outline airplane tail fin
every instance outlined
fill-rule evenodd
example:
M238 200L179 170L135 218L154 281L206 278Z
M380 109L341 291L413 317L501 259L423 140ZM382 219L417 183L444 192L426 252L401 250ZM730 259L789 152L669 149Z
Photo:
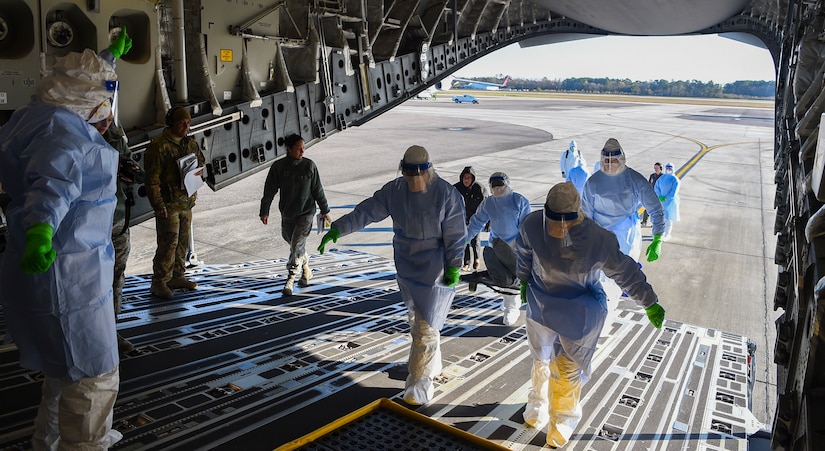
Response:
M502 87L506 87L508 83L511 79L512 78L508 75L507 75L504 80L502 84Z
M454 77L450 75L446 77L440 81L434 84L435 89L438 90L450 90L454 81Z

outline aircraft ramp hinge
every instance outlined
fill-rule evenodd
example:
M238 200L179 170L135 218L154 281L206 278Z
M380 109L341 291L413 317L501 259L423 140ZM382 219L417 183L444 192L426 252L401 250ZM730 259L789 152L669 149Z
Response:
M326 132L325 125L323 120L319 120L314 123L316 133L317 137L322 138L326 137Z
M336 117L336 123L337 129L341 131L346 130L347 126L344 115L342 114L337 114Z
M228 172L228 165L226 157L221 157L213 159L213 170L214 174L224 174Z
M265 149L264 146L259 144L253 147L252 150L251 156L258 164L262 163L266 161Z

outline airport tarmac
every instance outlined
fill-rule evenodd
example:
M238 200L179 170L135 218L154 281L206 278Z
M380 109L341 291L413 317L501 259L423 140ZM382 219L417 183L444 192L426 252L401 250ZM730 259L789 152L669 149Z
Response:
M479 96L480 104L452 104L446 97L436 101L410 101L359 127L347 129L309 147L305 155L317 163L334 219L398 175L397 164L409 144L425 145L440 176L454 183L464 166L472 165L482 184L493 171L507 172L514 190L526 196L537 209L543 204L548 188L561 180L558 158L570 140L575 140L592 168L606 139L616 137L626 151L628 166L648 177L654 162L673 163L677 169L686 168L681 187L681 220L674 225L672 240L664 243L660 259L643 267L670 319L747 336L757 345L753 414L770 428L775 408L776 391L773 352L775 335L773 299L776 276L774 222L773 109L741 106L614 102L596 100L524 99ZM194 212L194 235L196 256L206 264L234 263L287 258L288 246L280 237L277 207L273 204L270 225L264 227L258 217L263 184L267 171L263 171L217 192L201 191ZM392 258L390 221L384 221L356 234L340 238L334 248L355 250ZM153 220L132 227L132 252L126 274L149 274L156 241ZM314 252L321 238L313 233L307 245ZM646 241L650 240L650 229L645 227Z

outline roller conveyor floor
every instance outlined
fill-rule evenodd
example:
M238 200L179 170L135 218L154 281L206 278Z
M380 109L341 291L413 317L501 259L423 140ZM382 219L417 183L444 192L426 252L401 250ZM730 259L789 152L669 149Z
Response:
M178 291L170 301L149 296L149 277L129 276L117 329L137 347L121 359L121 388L114 415L115 426L125 437L113 449L232 449L267 450L286 444L382 397L401 401L409 343L407 315L396 286L392 260L352 250L337 250L310 258L314 276L307 288L296 287L294 296L282 297L285 260L261 261L232 265L207 265L191 270L188 277L200 285L195 292ZM755 423L749 412L752 379L752 346L747 337L669 320L660 331L650 326L644 314L632 301L613 301L593 365L594 372L583 393L584 416L567 450L684 449L744 450ZM501 295L483 287L472 293L461 283L442 335L443 371L437 380L436 395L430 404L411 409L511 449L540 449L546 440L543 431L525 428L521 417L529 388L531 363L524 328L524 311L516 327L501 326ZM41 375L19 368L16 348L4 345L0 357L0 449L27 449L39 398Z

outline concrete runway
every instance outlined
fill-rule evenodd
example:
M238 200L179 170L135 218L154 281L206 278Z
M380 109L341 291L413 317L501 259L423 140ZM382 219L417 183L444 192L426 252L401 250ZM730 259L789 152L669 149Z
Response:
M348 129L308 148L305 156L314 160L319 168L334 219L398 175L397 164L409 144L426 146L440 176L454 183L465 166L472 165L483 183L493 171L507 172L514 190L526 195L536 209L542 205L548 189L560 180L559 155L574 138L592 168L606 139L617 137L628 155L628 165L647 177L654 162L673 163L678 170L692 160L681 185L681 221L675 224L672 239L663 245L661 259L643 266L670 319L745 335L757 344L753 413L770 427L775 409L776 392L773 353L775 335L773 301L777 268L774 261L773 109L756 102L752 108L721 103L714 105L615 102L598 100L514 99L503 97L480 97L480 104L453 104L445 94L437 101L410 101L360 127ZM200 260L212 264L288 257L288 245L281 239L277 205L273 203L270 225L264 226L257 218L266 170L215 193L203 188L194 211L195 249ZM391 258L391 222L385 221L339 240L335 247L355 249ZM132 227L132 252L126 274L151 274L151 261L156 246L153 220ZM313 232L307 248L313 253L321 238ZM646 241L650 241L650 228L645 229Z

